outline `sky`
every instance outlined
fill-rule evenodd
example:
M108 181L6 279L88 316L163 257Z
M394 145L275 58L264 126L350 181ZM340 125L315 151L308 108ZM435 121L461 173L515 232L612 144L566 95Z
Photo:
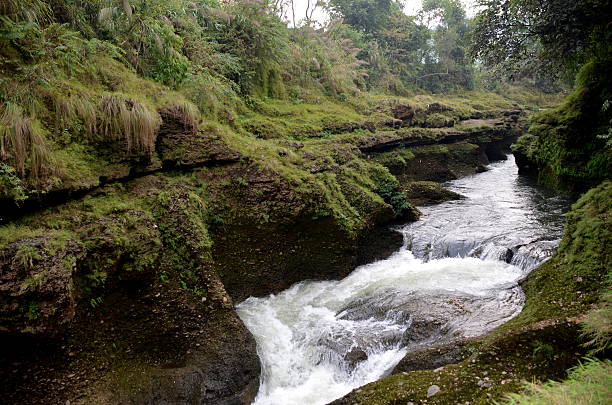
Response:
M305 16L305 12L308 0L294 0L296 17L296 21L300 22ZM407 15L415 15L421 6L421 0L404 0L405 6L404 10ZM468 16L473 16L475 12L474 6L475 0L462 0L462 2L466 7ZM313 19L319 22L324 22L327 20L327 16L325 12L319 8L318 8L313 16ZM311 5L312 4L316 3L316 0L310 0ZM288 19L292 18L289 14Z

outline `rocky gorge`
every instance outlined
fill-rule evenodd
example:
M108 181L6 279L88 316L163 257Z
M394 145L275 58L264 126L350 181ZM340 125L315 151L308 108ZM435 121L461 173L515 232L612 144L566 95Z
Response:
M520 110L492 110L459 117L451 126L425 122L442 107L431 106L419 112L421 121L406 118L407 107L391 109L374 127L357 122L330 139L313 138L300 141L267 140L265 151L245 148L225 133L193 126L178 112L159 111L162 119L153 162L143 167L139 162L106 166L86 183L61 185L29 203L3 212L5 222L1 248L2 280L3 398L20 403L66 402L75 403L249 403L257 392L260 368L253 338L235 313L234 304L252 295L261 296L279 292L302 279L340 279L360 264L388 256L402 244L402 235L388 229L387 225L417 218L419 212L398 198L404 189L421 201L436 188L425 181L442 181L481 171L488 162L502 156L523 128ZM296 187L292 172L256 155L271 152L275 161L289 160L299 168L303 186ZM373 166L376 185L356 183L351 172ZM455 109L444 107L448 115L458 114Z

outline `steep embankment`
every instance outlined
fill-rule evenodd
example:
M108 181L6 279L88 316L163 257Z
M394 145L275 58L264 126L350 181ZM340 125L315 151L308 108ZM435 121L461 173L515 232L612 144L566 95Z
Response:
M280 291L299 280L336 278L346 275L358 264L389 254L401 241L401 236L378 227L398 220L407 221L417 216L401 189L410 180L442 180L477 171L511 141L520 129L517 110L469 107L470 99L449 99L463 110L423 98L373 100L371 108L331 103L334 108L351 114L324 113L331 105L294 106L272 101L265 116L260 112L244 116L240 132L211 122L192 121L186 107L161 106L151 112L160 120L153 149L143 155L115 152L103 141L87 141L83 145L54 149L52 153L72 159L60 168L42 195L30 192L25 204L12 205L0 234L2 349L3 398L12 403L111 403L199 401L205 403L248 403L258 387L259 365L253 340L233 311L233 300ZM449 120L488 119L475 127L469 123L441 128L428 128L428 119L446 114ZM278 127L263 140L253 128L273 120ZM88 150L87 154L71 155L73 148ZM307 122L313 132L301 132ZM35 188L22 182L23 191ZM5 194L5 208L11 198Z
M536 174L541 182L557 187L582 192L609 178L612 171L612 144L610 140L611 135L612 111L609 104L612 97L611 68L612 57L608 56L601 59L592 61L583 66L576 80L577 84L572 94L558 107L543 111L533 117L533 122L528 133L521 137L514 148L517 164L523 174Z

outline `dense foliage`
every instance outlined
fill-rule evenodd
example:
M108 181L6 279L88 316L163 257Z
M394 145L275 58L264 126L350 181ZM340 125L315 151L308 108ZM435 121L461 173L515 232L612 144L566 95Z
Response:
M569 2L564 0L548 0L544 1L530 0L482 0L478 3L483 9L476 18L476 26L473 37L472 53L484 62L491 65L501 65L506 71L515 72L527 69L537 69L548 75L560 75L567 69L574 70L593 57L601 57L608 52L612 36L610 25L612 18L612 10L607 0L582 0Z
M609 178L612 167L611 131L612 111L609 107L612 97L612 87L610 67L612 63L612 12L607 1L591 0L571 2L556 0L537 1L525 0L520 1L488 0L480 3L486 7L477 17L472 52L486 63L512 74L526 70L537 69L550 76L573 75L577 72L575 90L561 106L537 115L528 135L522 137L515 150L538 168L541 180L553 185L579 189L585 189Z
M170 108L182 112L193 123L203 118L238 129L237 118L248 111L259 111L259 100L282 99L294 103L319 102L328 98L343 102L367 90L406 94L414 90L444 91L464 89L473 87L473 71L465 57L463 37L470 27L458 1L425 1L424 8L430 19L405 16L397 1L330 2L329 11L338 18L319 28L307 20L302 26L290 28L283 19L281 3L264 1L166 0L9 0L2 3L0 21L0 160L7 168L2 175L2 184L12 184L14 175L42 192L65 180L65 174L72 171L77 176L87 154L112 155L120 149L125 157L149 161L160 123L159 108ZM440 23L429 28L426 22L439 17ZM79 149L62 154L53 153L67 148ZM5 196L14 193L3 186Z

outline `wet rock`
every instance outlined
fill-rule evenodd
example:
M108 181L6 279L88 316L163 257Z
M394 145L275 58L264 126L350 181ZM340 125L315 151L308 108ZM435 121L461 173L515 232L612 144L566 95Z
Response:
M433 316L423 315L420 314L413 317L409 327L404 334L401 341L404 346L409 346L409 345L437 339L447 334L446 322L444 322L443 318L439 319Z
M349 351L344 357L345 362L346 361L353 367L359 363L367 360L368 356L366 352L360 348L356 347L355 347Z
M465 358L465 348L468 340L457 340L452 342L433 346L409 352L397 365L393 370L391 374L397 374L403 372L407 372L419 370L425 370L436 369L445 365L457 363Z
M519 287L514 286L506 291L492 291L488 294L476 296L463 293L454 293L432 290L425 292L404 292L389 290L374 296L353 301L343 308L337 315L340 319L353 320L361 320L370 319L383 320L406 325L405 331L399 336L391 334L385 337L388 346L399 343L411 351L420 350L433 344L437 345L460 341L467 337L478 336L492 329L514 315L520 307L523 297ZM500 299L506 301L508 305L499 306ZM363 336L364 343L372 339ZM457 354L448 353L451 359Z
M409 201L413 204L419 206L435 204L441 203L447 201L466 198L459 194L449 190L442 188L440 184L436 182L424 181L419 181L417 182L411 182L405 186L404 190Z

